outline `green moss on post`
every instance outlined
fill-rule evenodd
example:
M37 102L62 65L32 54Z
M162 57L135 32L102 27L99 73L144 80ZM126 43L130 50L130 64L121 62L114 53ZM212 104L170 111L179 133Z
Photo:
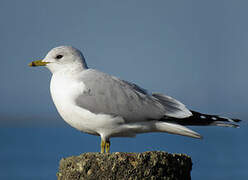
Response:
M110 154L92 153L87 153L77 156L69 157L60 161L59 171L57 174L58 180L92 180L96 179L107 180L116 180L123 179L132 180L147 179L156 180L160 179L169 180L190 180L191 178L190 174L192 167L192 163L191 158L185 155L179 154L170 154L165 152L149 151L150 152L136 153L122 153L118 152Z

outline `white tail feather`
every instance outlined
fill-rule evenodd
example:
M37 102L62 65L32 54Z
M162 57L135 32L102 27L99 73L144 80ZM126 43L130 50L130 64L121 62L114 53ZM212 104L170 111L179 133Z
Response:
M174 123L165 122L159 121L148 121L146 122L132 123L123 125L117 130L119 131L114 133L115 135L113 136L126 136L126 133L134 135L139 133L158 132L166 132L172 134L176 134L180 135L185 136L196 138L202 138L202 136L196 132L185 127L181 125Z
M202 136L196 132L192 130L190 130L190 129L178 124L163 122L157 122L156 124L156 128L158 132L166 132L172 134L179 134L177 135L187 136L195 138L202 138Z

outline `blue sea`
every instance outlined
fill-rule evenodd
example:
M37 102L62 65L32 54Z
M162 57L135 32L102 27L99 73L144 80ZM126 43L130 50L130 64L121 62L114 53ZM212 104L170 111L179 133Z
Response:
M78 155L87 152L98 152L100 149L100 138L96 136L88 135L77 131L65 123L59 118L56 123L52 120L53 124L46 120L43 124L27 123L24 125L21 123L0 124L0 179L7 180L34 180L53 180L57 178L56 173L58 170L60 159L65 157ZM233 128L213 127L194 127L193 129L204 136L203 140L194 139L175 135L171 135L163 133L154 133L138 135L136 138L113 138L111 141L111 152L117 152L119 151L124 152L163 151L174 153L184 153L192 157L193 167L191 174L193 180L207 180L211 179L224 180L231 180L235 179L244 180L248 179L248 145L247 141L248 135L248 128L245 123L241 128L237 129ZM36 120L34 122L42 122L42 119Z

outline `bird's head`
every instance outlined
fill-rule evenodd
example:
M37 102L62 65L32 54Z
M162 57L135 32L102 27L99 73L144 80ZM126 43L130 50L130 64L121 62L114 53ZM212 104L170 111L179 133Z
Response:
M74 71L74 70L78 69L82 70L83 69L87 69L87 65L83 56L81 52L75 48L74 48L70 46L60 46L55 48L54 48L48 52L48 53L44 59L31 62L29 65L30 66L46 66L52 73L66 69Z

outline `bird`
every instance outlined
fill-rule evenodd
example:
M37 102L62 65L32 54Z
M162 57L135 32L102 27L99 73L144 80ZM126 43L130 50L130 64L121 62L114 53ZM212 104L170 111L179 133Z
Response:
M159 93L151 93L134 83L123 80L95 69L88 68L86 61L81 51L71 46L61 46L51 49L43 59L32 62L28 65L33 67L40 66L45 66L51 71L52 75L50 83L50 91L52 99L58 112L65 121L74 128L82 132L94 135L100 136L101 140L100 148L102 153L110 153L110 138L115 137L135 137L138 133L162 132L202 139L200 134L185 126L209 126L240 127L237 123L242 120L200 113L189 109L181 102L169 96Z

